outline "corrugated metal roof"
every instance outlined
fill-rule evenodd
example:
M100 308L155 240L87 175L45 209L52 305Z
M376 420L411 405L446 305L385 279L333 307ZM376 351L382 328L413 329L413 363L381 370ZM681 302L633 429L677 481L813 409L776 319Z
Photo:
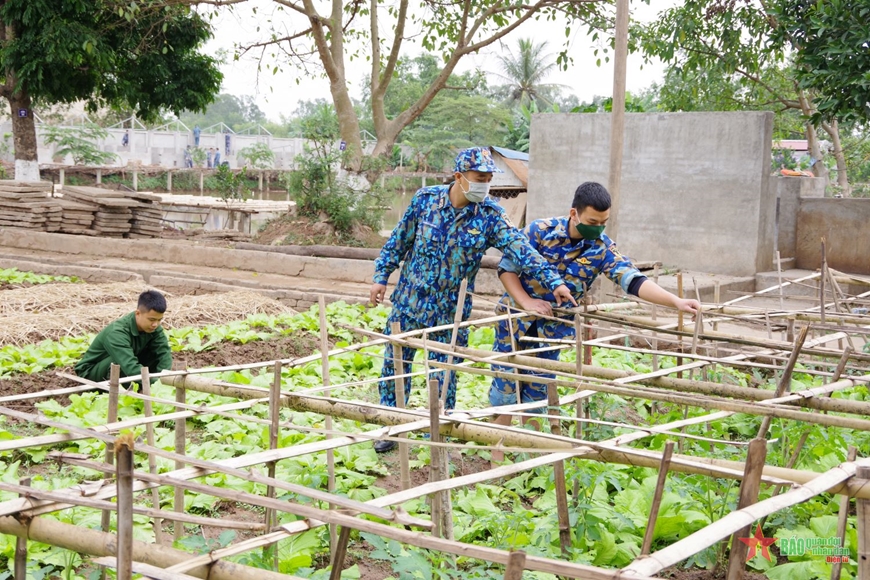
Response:
M523 152L512 150L506 148L491 146L491 149L507 159L514 159L524 161L529 161L529 154Z

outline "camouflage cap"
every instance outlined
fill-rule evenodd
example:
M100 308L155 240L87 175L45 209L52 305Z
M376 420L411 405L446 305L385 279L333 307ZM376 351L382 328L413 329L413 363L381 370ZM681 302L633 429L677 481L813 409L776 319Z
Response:
M496 166L489 148L483 147L476 147L462 150L455 159L454 172L463 173L469 171L475 171L487 173L503 173L503 171Z

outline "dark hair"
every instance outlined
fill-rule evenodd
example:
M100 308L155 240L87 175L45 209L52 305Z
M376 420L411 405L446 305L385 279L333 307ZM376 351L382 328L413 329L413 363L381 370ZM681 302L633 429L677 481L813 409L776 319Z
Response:
M576 189L571 207L575 209L581 214L586 207L591 206L595 210L601 212L608 210L611 206L611 196L605 187L599 183L595 182L584 182Z
M154 290L149 290L140 294L138 300L137 309L141 312L146 313L152 310L159 313L165 313L167 306L166 300L162 294Z

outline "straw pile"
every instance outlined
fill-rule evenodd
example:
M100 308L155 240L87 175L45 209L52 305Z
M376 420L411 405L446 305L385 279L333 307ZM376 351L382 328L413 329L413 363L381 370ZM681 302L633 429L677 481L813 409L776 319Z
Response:
M52 311L78 307L83 309L91 305L118 302L128 305L136 301L140 293L147 289L141 282L120 282L101 284L76 284L66 283L44 284L4 291L0 303L0 317L5 317L30 313L47 313Z
M135 309L135 298L122 302L82 304L70 301L66 307L44 312L5 315L0 318L0 344L11 344L22 345L48 339L56 340L64 336L74 336L98 332L110 322ZM229 293L168 297L168 310L164 319L164 326L168 328L222 324L258 313L273 314L293 312L290 308L275 300L250 291L238 291ZM4 291L4 299L10 293L15 291ZM73 285L63 285L63 289L70 289ZM136 295L143 290L138 288Z

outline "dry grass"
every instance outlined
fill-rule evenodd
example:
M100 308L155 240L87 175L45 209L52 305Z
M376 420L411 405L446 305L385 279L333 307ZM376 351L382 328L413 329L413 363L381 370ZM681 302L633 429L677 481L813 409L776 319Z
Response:
M97 332L109 323L134 309L136 299L144 288L137 285L128 285L132 291L132 298L126 295L122 302L115 298L120 288L110 288L102 300L97 300L100 288L122 286L118 284L105 285L92 285L87 304L75 299L68 300L64 308L56 295L55 308L49 311L39 305L32 307L32 312L4 314L0 318L0 344L12 344L21 345L48 339L56 340L64 336L74 336ZM275 300L250 291L239 291L225 293L168 297L168 309L164 319L164 327L173 328L214 324L222 324L258 313L273 314L292 312L290 308ZM6 291L3 295L5 308L5 297L14 291ZM63 285L68 288L73 285Z
M87 311L90 306L118 302L129 304L135 302L141 292L148 289L142 282L120 282L103 284L44 284L4 291L0 303L0 317L16 316L28 313L43 313L63 309L80 308Z

